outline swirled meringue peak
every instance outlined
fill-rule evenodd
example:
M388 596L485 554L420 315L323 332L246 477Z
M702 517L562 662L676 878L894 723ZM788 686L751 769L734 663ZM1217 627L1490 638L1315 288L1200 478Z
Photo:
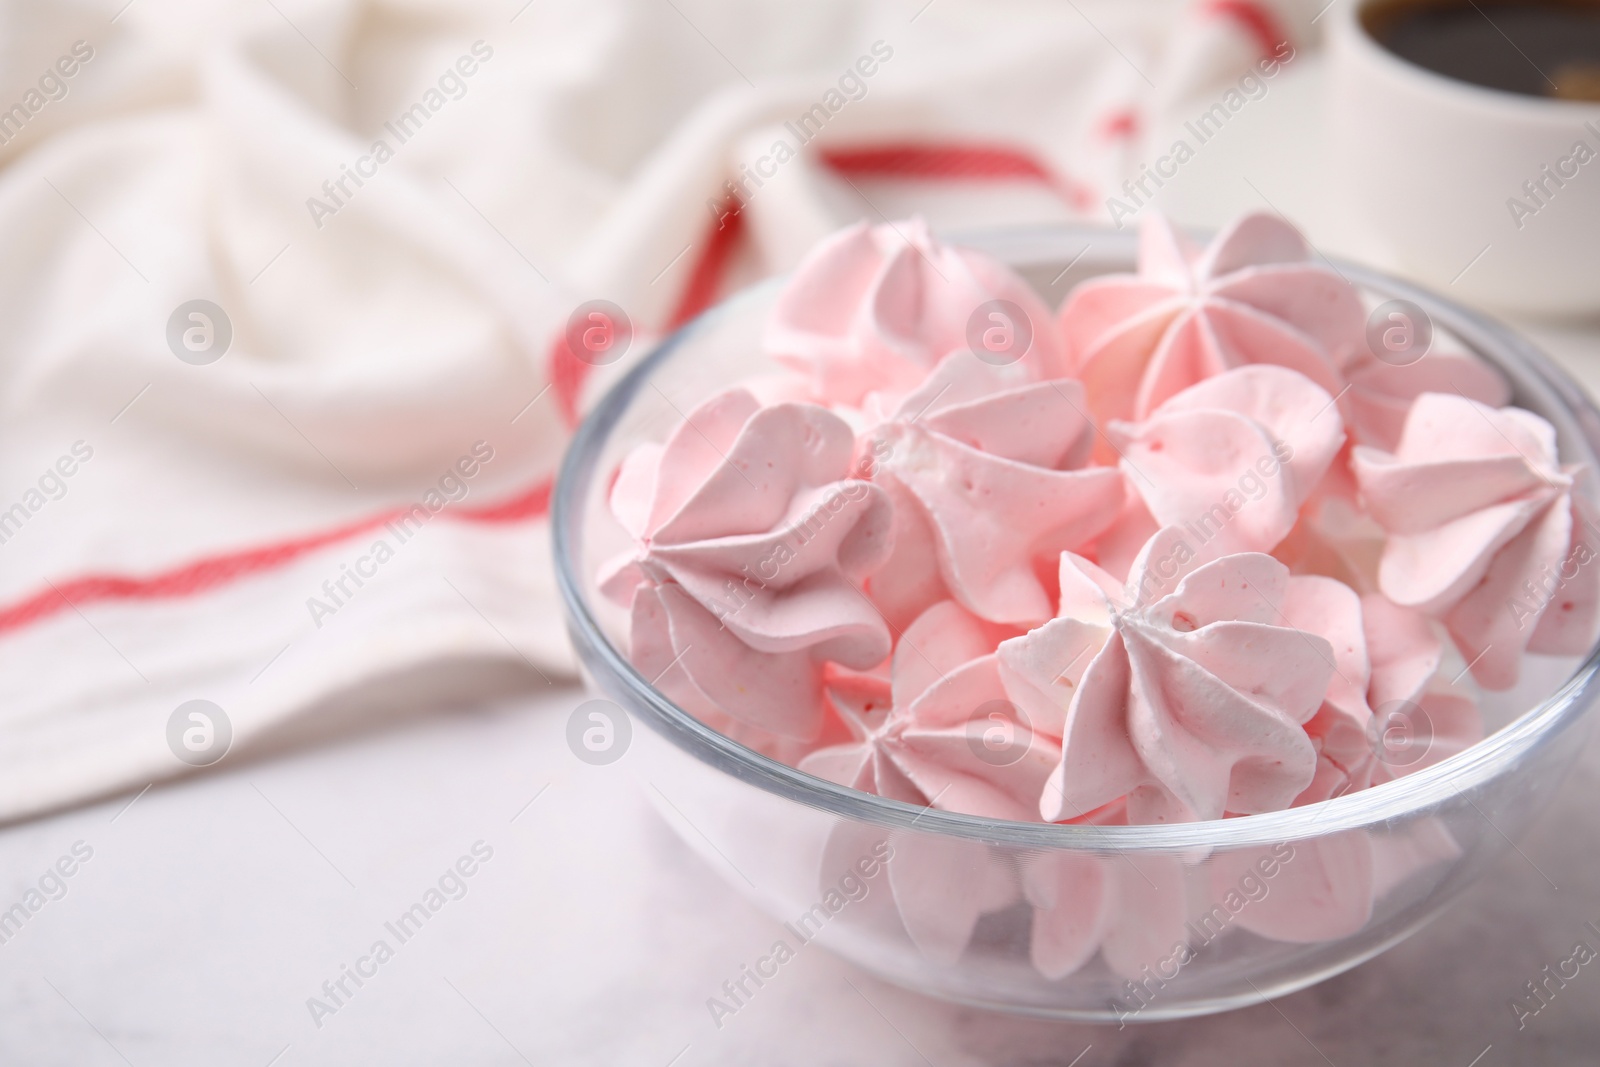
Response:
M1060 754L1055 740L1031 728L1001 683L993 650L1003 632L949 600L932 606L905 630L897 645L888 674L833 672L827 683L828 698L853 735L849 741L816 750L799 763L800 769L826 779L889 798L974 815L1021 821L1038 821L1037 797ZM890 869L895 903L909 936L929 958L952 962L969 941L979 915L1007 905L1017 894L1016 879L976 844L907 833L894 839L898 866Z
M1107 430L1121 457L1121 467L1159 525L1181 525L1210 557L1245 551L1271 552L1294 527L1301 507L1335 459L1345 440L1342 419L1331 395L1304 375L1281 367L1263 364L1240 367L1201 381L1169 398L1140 423L1113 422Z
M1359 443L1392 451L1397 448L1407 415L1416 398L1427 392L1444 393L1453 392L1494 408L1503 407L1512 399L1509 384L1498 370L1472 354L1436 341L1423 358L1399 366L1383 361L1363 346L1343 369L1350 387L1345 404L1349 411L1352 437Z
M1368 594L1355 608L1349 589L1330 582L1317 599L1289 607L1289 615L1310 613L1335 619L1335 652L1339 669L1322 710L1306 725L1319 749L1317 774L1296 805L1323 801L1409 774L1443 760L1483 737L1482 721L1471 686L1457 681L1466 666L1441 637L1439 624L1417 611L1395 605L1380 594ZM1376 899L1417 871L1460 852L1442 821L1426 819L1381 833L1354 830L1295 843L1293 859L1268 896L1238 916L1243 928L1280 941L1311 943L1348 936L1368 923ZM1211 871L1217 894L1238 883L1240 873L1263 852L1218 853ZM1349 631L1352 621L1364 637L1364 650L1356 651L1362 637ZM1358 695L1350 681L1366 684L1366 692Z
M1362 598L1364 624L1372 664L1369 700L1375 719L1367 734L1371 756L1365 776L1359 763L1351 770L1356 788L1404 776L1448 758L1483 738L1484 728L1474 687L1462 680L1466 663L1441 635L1439 624L1416 611L1401 607L1377 593Z
M948 595L979 617L998 623L1031 627L1050 618L1052 592L1041 580L1039 570L1065 550L1083 547L1112 523L1123 500L1122 476L1113 468L1085 467L1094 432L1084 412L1081 385L1068 379L1019 385L967 351L947 355L918 388L905 397L891 416L864 435L862 457L875 482L887 488L895 505L895 552L868 586L891 619Z
M1075 818L1125 795L1132 823L1213 819L1285 808L1312 782L1317 753L1303 726L1322 706L1337 666L1333 647L1326 638L1291 626L1284 609L1296 581L1283 564L1261 553L1240 553L1202 564L1180 529L1166 526L1145 546L1124 587L1091 562L1067 552L1061 557L1061 615L1026 635L1002 644L999 655L1039 693L1048 694L1065 710L1061 760L1041 798L1041 815L1052 821Z
M771 356L808 376L818 400L854 407L871 391L905 392L915 388L935 365L951 352L967 350L974 317L979 320L978 337L994 323L1007 332L1005 342L1016 349L1014 371L1036 380L1065 373L1063 348L1053 316L1024 280L1000 262L975 251L945 245L934 238L923 219L872 226L862 222L825 239L799 264L781 293L765 329L764 346ZM1008 309L985 306L1003 300L1023 314L1018 322Z
M1524 651L1577 655L1592 644L1600 614L1600 568L1593 566L1598 549L1588 494L1575 489L1584 469L1560 466L1554 428L1541 417L1517 408L1496 409L1458 395L1426 392L1414 401L1395 451L1356 447L1351 466L1370 513L1388 534L1379 568L1379 588L1391 601L1441 618L1463 654L1471 661L1473 677L1488 689L1504 689L1516 684Z
M890 514L886 495L870 483L849 477L854 438L847 424L827 410L805 403L762 407L743 389L717 395L693 411L663 446L643 445L625 459L611 492L612 511L635 540L634 549L601 568L600 588L617 602L633 605L633 659L643 670L667 672L657 683L675 692L691 710L708 708L783 736L813 737L822 723L821 674L827 660L863 670L881 662L891 650L888 627L854 584L883 561L889 549Z
M1295 229L1274 215L1252 214L1238 220L1201 251L1160 216L1148 216L1142 227L1138 274L1106 276L1080 284L1067 299L1059 317L1074 372L1083 379L1096 419L1144 419L1170 397L1202 380L1245 364L1273 364L1297 371L1334 396L1343 388L1339 368L1349 350L1363 343L1364 308L1355 288L1333 271L1313 264L1309 247Z
M849 742L815 751L800 763L801 770L868 792L964 813L1020 821L1038 821L1037 797L1059 757L1059 746L1047 734L1032 729L1001 681L994 650L1002 633L950 600L930 607L904 632L896 646L889 677L837 674L830 678L828 696L854 736Z

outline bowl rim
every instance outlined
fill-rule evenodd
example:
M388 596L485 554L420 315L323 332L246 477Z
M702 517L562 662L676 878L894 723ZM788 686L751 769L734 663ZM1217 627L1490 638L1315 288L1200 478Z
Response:
M571 636L579 658L601 689L649 712L653 727L678 747L724 773L776 795L842 817L892 828L912 829L990 843L1082 852L1188 853L1201 848L1266 846L1416 817L1455 799L1493 780L1541 745L1580 721L1593 703L1600 669L1600 640L1557 691L1494 733L1454 755L1404 777L1313 804L1266 813L1184 823L1113 826L1009 821L915 805L859 791L812 775L749 748L700 722L651 685L607 636L589 606L573 561L587 492L612 429L653 375L709 318L782 283L774 277L734 293L667 336L607 391L575 432L560 467L551 505L552 558ZM1509 359L1563 403L1590 450L1600 456L1600 411L1571 377L1532 344L1501 323L1421 287L1348 262L1327 260L1338 272L1366 291L1416 302L1463 343L1498 366ZM1134 232L1081 224L1045 224L965 232L947 237L949 243L987 252L1018 268L1017 259L1059 248L1064 242L1133 241Z

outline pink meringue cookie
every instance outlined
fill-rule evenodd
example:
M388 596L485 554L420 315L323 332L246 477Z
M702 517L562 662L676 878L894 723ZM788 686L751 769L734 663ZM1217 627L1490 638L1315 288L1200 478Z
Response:
M1600 569L1592 565L1597 552L1587 496L1574 490L1581 468L1560 468L1554 428L1539 416L1517 408L1495 409L1455 394L1425 393L1414 402L1394 453L1361 446L1352 451L1352 468L1371 514L1388 533L1378 574L1381 591L1395 603L1420 609L1443 619L1479 683L1493 690L1515 685L1524 651L1577 655L1594 641L1600 597Z
M1160 216L1148 216L1141 232L1139 273L1095 278L1076 287L1059 315L1073 366L1084 381L1096 419L1144 419L1170 397L1204 379L1244 364L1275 364L1300 372L1333 396L1343 388L1338 368L1349 350L1363 343L1364 308L1355 289L1333 271L1312 264L1310 248L1291 226L1275 216L1256 214L1239 219L1201 252Z
M1300 509L1337 457L1345 438L1342 420L1332 396L1305 376L1282 367L1262 364L1240 367L1201 381L1169 398L1140 423L1112 422L1107 435L1116 446L1129 484L1141 496L1157 525L1182 525L1206 551L1207 558L1245 551L1271 552L1294 528Z
M1123 500L1122 475L1110 468L1084 468L1094 432L1084 413L1081 387L1067 380L1017 385L969 352L947 356L918 388L905 397L891 417L866 434L863 448L874 482L884 487L895 504L895 552L869 582L870 592L892 621L947 595L975 614L993 622L1022 626L1034 625L1050 618L1052 592L1041 581L1038 572L1064 550L1082 548L1110 524Z
M1292 579L1282 608L1286 625L1318 634L1329 640L1333 651L1335 668L1321 707L1304 726L1316 745L1319 757L1319 777L1325 762L1331 764L1332 777L1339 778L1371 756L1374 748L1369 740L1372 711L1368 701L1372 672L1369 646L1373 636L1366 627L1361 599L1350 587L1334 579L1320 576L1297 576ZM1315 778L1307 790L1321 800L1327 797L1315 793L1321 783Z
M1138 487L1130 484L1131 478L1124 470L1124 502L1114 521L1082 554L1118 579L1125 580L1142 549L1161 527L1138 491Z
M947 965L956 962L970 941L979 917L1006 908L1019 898L1016 872L987 846L979 841L905 830L890 835L896 858L889 866L890 882L897 911L910 938L928 960Z
M1381 783L1428 767L1460 752L1485 737L1482 717L1473 688L1460 680L1467 664L1447 644L1435 623L1420 612L1398 606L1379 594L1369 594L1361 600L1372 670L1368 701L1377 719L1369 735L1370 771L1355 764L1351 772L1361 786Z
M1280 942L1315 943L1343 938L1361 929L1371 918L1374 901L1374 856L1368 833L1362 830L1350 830L1267 849L1246 849L1214 854L1209 866L1214 901L1210 913L1225 906L1238 927ZM1259 883L1267 888L1262 895L1234 909L1227 900L1227 893L1241 893L1240 887ZM1270 855L1278 867L1270 880L1259 878L1260 866ZM1253 871L1259 874L1253 882L1248 878Z
M1373 593L1354 604L1354 592L1330 579L1296 579L1323 583L1312 597L1291 595L1284 611L1293 620L1323 620L1322 633L1332 638L1338 669L1323 707L1306 726L1319 745L1318 771L1312 785L1294 801L1297 806L1326 800L1428 767L1483 738L1481 718L1471 692L1448 679L1465 664L1446 664L1446 649L1430 619ZM1292 943L1314 943L1348 936L1368 924L1376 901L1413 874L1460 853L1448 830L1434 818L1427 818L1377 834L1356 830L1295 842L1265 894L1238 913L1238 925L1261 936ZM1211 865L1213 891L1220 897L1266 849L1216 854Z
M1439 819L1427 817L1380 832L1350 830L1261 849L1245 849L1215 854L1209 869L1214 904L1190 926L1205 929L1208 915L1217 915L1218 906L1226 906L1240 928L1276 941L1305 944L1324 942L1352 935L1370 923L1377 900L1429 867L1460 855L1461 849ZM1256 890L1241 906L1227 895ZM1250 877L1264 870L1273 870L1269 878Z
M1128 794L1130 822L1184 821L1286 808L1313 778L1317 754L1302 725L1323 705L1335 667L1333 648L1325 638L1287 626L1282 612L1293 580L1285 566L1268 556L1246 552L1199 565L1181 530L1167 526L1150 540L1123 588L1098 566L1067 552L1061 557L1061 616L1001 646L1001 660L1027 666L1034 689L1049 694L1064 712L1063 756L1041 798L1041 814L1052 821L1076 816Z
M1010 907L1019 897L1017 873L983 842L916 830L890 829L841 819L833 826L824 845L818 883L823 892L835 890L843 872L856 870L863 857L888 854L882 865L888 871L888 892L873 891L834 918L833 922L855 927L861 934L879 942L898 925L924 957L941 965L953 965L965 950L980 916Z
M1047 734L1033 729L1006 695L993 652L1001 634L950 600L928 609L904 633L896 645L887 689L880 678L840 675L830 680L829 697L854 736L849 743L816 750L800 762L800 769L838 783L899 800L1000 819L1037 821L1037 797L1059 757L1059 747ZM987 745L992 731L998 731L997 744Z
M799 264L776 303L764 336L764 349L783 363L809 375L816 397L833 404L856 406L867 393L878 390L904 392L915 387L935 364L952 352L969 349L969 324L985 303L1005 299L1021 310L1028 322L1012 326L1031 331L1031 343L1017 364L1034 380L1065 374L1063 347L1052 315L1024 280L998 261L974 251L945 245L933 237L924 221L919 218L876 226L860 223L825 239Z
M1380 899L1402 884L1409 882L1425 870L1460 857L1464 852L1442 820L1436 817L1428 817L1388 832L1368 834L1373 853L1373 894L1375 899Z
M1290 618L1322 618L1334 624L1322 631L1332 637L1339 668L1323 708L1306 726L1319 744L1318 774L1312 784L1295 802L1297 806L1329 799L1401 777L1441 761L1483 738L1482 720L1472 692L1449 677L1464 672L1464 663L1451 661L1436 624L1416 610L1399 607L1377 593L1361 598L1359 608L1352 607L1353 592L1328 578L1325 585L1316 603L1306 598L1285 607ZM1293 843L1294 853L1271 882L1269 894L1239 912L1239 926L1265 937L1292 943L1316 943L1350 935L1368 924L1377 899L1421 870L1460 854L1459 847L1439 820L1428 818L1378 833L1350 831ZM1217 854L1211 865L1214 892L1236 883L1255 852ZM1358 697L1345 682L1366 681L1367 692Z
M1504 407L1511 399L1510 385L1497 369L1470 353L1438 343L1421 359L1399 366L1380 359L1363 346L1342 369L1350 388L1341 403L1347 408L1352 435L1358 443L1392 451L1398 446L1407 414L1416 398L1425 393L1456 393L1494 408Z
M1060 754L1053 740L1028 728L1006 697L995 667L996 630L949 600L929 609L907 629L896 646L889 675L837 672L829 677L828 697L854 736L849 742L816 750L799 762L799 769L837 783L909 803L1007 820L1037 820L1037 795ZM980 915L1008 905L1017 896L1015 877L978 843L912 832L892 836L896 860L889 868L894 900L910 938L928 958L949 962L960 956ZM990 730L1000 732L1000 746L986 747Z
M1298 574L1320 574L1337 579L1362 595L1378 588L1377 576L1386 532L1366 512L1349 465L1349 443L1301 509L1298 523L1272 553Z
M1045 978L1058 979L1080 969L1098 950L1115 973L1135 980L1147 966L1153 969L1187 939L1187 878L1183 862L1175 857L1145 854L1112 856L1067 852L1048 852L1033 857L1022 870L1022 892L1033 909L1030 943L1030 961Z
M796 403L761 408L748 392L733 389L700 405L662 446L644 445L625 459L611 493L612 511L635 540L635 549L601 568L601 589L619 603L633 605L633 658L643 671L673 672L657 683L679 695L691 711L713 709L745 723L789 737L812 738L821 724L821 673L824 660L864 669L884 660L891 646L887 625L854 583L881 563L889 551L890 510L885 494L872 484L848 477L854 437L846 423L823 408Z
M1475 702L1441 675L1443 646L1425 615L1395 606L1376 593L1359 600L1347 586L1328 578L1297 578L1285 605L1285 615L1296 625L1315 625L1332 640L1338 667L1321 710L1306 725L1319 748L1317 776L1295 802L1297 806L1324 800L1386 781L1445 759L1483 736ZM1414 873L1450 855L1455 844L1442 825L1428 819L1378 836L1358 829L1295 842L1290 857L1277 856L1280 865L1265 894L1237 911L1238 926L1261 936L1290 943L1317 943L1351 935L1369 923L1376 899ZM1219 900L1268 850L1217 853L1210 865L1213 892ZM1375 719L1372 707L1384 709Z
M1360 621L1370 666L1368 688L1363 704L1369 710L1358 728L1356 716L1329 717L1326 708L1306 726L1319 746L1318 774L1309 788L1296 799L1296 806L1318 802L1393 780L1442 761L1484 738L1482 717L1472 687L1459 681L1466 672L1466 662L1446 643L1440 624L1415 609L1399 607L1377 592L1361 598ZM1341 667L1341 673L1355 674L1354 668Z

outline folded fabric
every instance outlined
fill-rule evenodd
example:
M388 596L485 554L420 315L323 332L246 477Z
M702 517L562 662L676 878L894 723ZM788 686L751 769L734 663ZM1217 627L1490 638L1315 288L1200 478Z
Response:
M1015 5L1002 12L955 0L926 5L838 0L753 10L745 0L504 3L427 0L36 5L0 4L0 84L19 87L0 103L0 305L7 327L0 346L0 818L13 818L188 770L167 740L174 709L197 698L223 709L237 750L296 717L403 678L438 680L412 691L468 697L462 666L509 661L540 686L569 673L546 544L550 480L572 425L586 404L662 334L734 287L790 267L807 246L850 219L920 208L936 227L1102 215L1171 122L1273 60L1310 48L1315 4L1223 0Z

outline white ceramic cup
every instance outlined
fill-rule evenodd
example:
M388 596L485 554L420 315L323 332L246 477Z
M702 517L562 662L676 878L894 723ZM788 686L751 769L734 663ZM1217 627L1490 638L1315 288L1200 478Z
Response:
M1376 42L1362 23L1362 13L1382 0L1338 0L1330 12L1330 118L1337 190L1368 238L1383 244L1394 265L1452 296L1516 312L1571 317L1600 314L1600 103L1537 98L1483 87L1449 78L1403 60Z

